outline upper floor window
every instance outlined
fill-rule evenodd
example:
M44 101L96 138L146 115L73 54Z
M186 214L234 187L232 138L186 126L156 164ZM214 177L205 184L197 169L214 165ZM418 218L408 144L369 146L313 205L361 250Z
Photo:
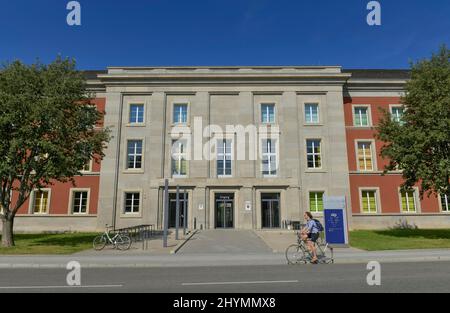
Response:
M187 174L187 145L185 140L174 140L172 144L172 176L186 176Z
M142 104L130 104L130 108L129 121L130 124L140 124L144 123L144 105Z
M443 212L450 212L450 193L448 194L442 194L441 197L441 207Z
M138 192L126 192L125 194L124 213L127 214L134 214L139 213L140 209L140 193Z
M276 140L272 139L263 139L262 142L262 174L266 176L273 176L277 175L277 166L278 164L277 157Z
M308 124L315 124L319 123L319 105L316 103L306 103L305 106L305 122Z
M33 201L33 213L36 214L46 214L48 213L49 205L50 192L47 190L37 190L34 192Z
M185 124L187 123L188 109L188 105L186 104L174 104L173 111L173 123L176 124Z
M217 174L219 177L222 176L231 176L232 174L232 140L230 139L219 139L217 145Z
M354 107L354 126L363 127L365 127L370 126L369 115L369 107Z
M261 104L261 122L264 123L271 124L275 123L275 104L265 103L267 104Z
M404 111L403 107L399 106L392 106L391 109L391 117L393 121L400 123L402 123L402 119Z
M92 170L92 160L89 160L83 167L81 171L82 172L91 172Z
M317 139L310 139L306 141L307 143L307 165L309 169L314 169L321 168L321 140Z
M72 213L75 214L85 214L87 213L88 199L89 195L88 191L74 191L72 197L73 198L72 203Z
M129 140L127 144L127 169L141 169L142 167L143 151L143 141L141 140Z
M363 171L373 171L374 169L373 162L372 143L370 142L358 142L357 145L358 168L358 170Z
M362 190L361 192L362 212L363 213L376 213L378 212L377 201L377 195L376 190Z
M400 191L401 199L401 206L402 212L407 213L413 213L417 212L417 205L415 191L402 191L401 193Z
M323 212L324 208L324 204L323 200L324 196L324 192L322 191L316 191L312 192L309 192L309 211L313 213L319 213Z

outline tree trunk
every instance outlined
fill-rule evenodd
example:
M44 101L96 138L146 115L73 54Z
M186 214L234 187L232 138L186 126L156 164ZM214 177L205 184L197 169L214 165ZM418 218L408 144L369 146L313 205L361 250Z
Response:
M3 219L2 220L2 246L5 247L12 247L16 244L14 244L13 230L14 221L14 217L10 216Z

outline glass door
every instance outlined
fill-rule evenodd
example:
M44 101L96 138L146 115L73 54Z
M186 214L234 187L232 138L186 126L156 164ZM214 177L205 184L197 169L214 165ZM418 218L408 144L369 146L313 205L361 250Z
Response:
M169 228L175 228L176 226L176 193L169 193ZM179 196L179 202L180 200L179 209L179 227L182 228L183 226L184 220L184 216L183 214L184 210L184 206L186 206L186 212L188 212L188 195L186 192L186 200L184 197L184 193L180 193Z
M261 199L262 221L262 228L281 228L280 219L280 193L271 193L269 194L261 194Z
M234 226L233 218L234 214L234 194L216 194L215 201L215 221L216 219L215 228L233 228Z

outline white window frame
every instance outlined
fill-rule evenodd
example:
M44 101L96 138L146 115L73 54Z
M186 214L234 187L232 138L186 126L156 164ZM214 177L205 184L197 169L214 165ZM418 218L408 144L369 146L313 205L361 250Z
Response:
M32 195L29 207L29 213L33 215L49 215L51 198L51 192L52 192L51 188L43 188L41 189L34 189ZM45 213L40 212L36 213L34 211L35 204L36 198L36 193L40 191L49 193L48 194L47 206L45 212Z
M306 144L306 161L307 169L309 170L313 170L322 169L323 167L322 148L322 139L320 138L307 138L305 142ZM319 147L320 151L319 153L315 153L314 150L315 146L313 144L313 151L312 153L308 153L308 141L318 141L319 143ZM312 156L313 158L314 163L314 167L309 167L308 160L308 156ZM320 166L317 166L315 157L318 156L319 156L320 160Z
M279 138L261 138L260 143L261 143L260 147L261 163L261 173L263 177L277 177L279 172L279 157L278 153L279 149ZM271 146L271 152L263 153L263 145L265 140L268 144L269 139L271 143L270 148ZM269 174L265 174L264 173L264 166L263 164L264 156L267 156L268 160L268 170ZM272 172L271 165L272 158L275 158L276 169L275 170L275 174L270 174ZM272 152L273 151L272 147L275 147L275 152Z
M89 169L87 170L85 170L84 166L80 172L83 173L92 173L93 171L93 161L91 158L85 165L85 166L88 165Z
M174 178L184 178L188 176L189 168L189 164L187 156L188 156L188 145L189 143L185 140L178 140L174 139L173 141L172 139L172 146L170 158L171 162L171 176ZM178 163L180 171L182 167L181 163L183 159L183 156L186 163L186 174L174 173L174 168L173 163L174 161ZM173 145L175 144L179 144L178 151L180 151L182 146L184 147L183 152L174 152L173 149Z
M122 215L125 216L141 216L142 212L142 191L140 190L124 190L123 193L123 199L122 203L123 203ZM133 211L131 212L126 212L126 208L127 194L138 194L139 196L139 201L138 212L134 212L134 203L136 199L135 199L133 195L132 203L131 207Z
M398 122L402 122L400 120L401 117L396 114L394 115L393 109L399 109L397 108L403 109L403 115L405 110L401 104L391 104L393 105L389 105L389 110L391 115L391 119L394 121Z
M144 139L140 138L127 138L126 141L126 145L125 170L131 172L136 171L140 172L143 171L144 167L144 153L145 143ZM132 141L141 142L141 152L139 155L137 152L137 147L135 144L133 154L128 154L129 142L131 142ZM141 156L141 167L136 169L137 157ZM129 167L128 157L133 155L133 167Z
M383 211L381 211L381 200L380 191L379 187L363 187L358 189L359 190L360 210L361 214L369 215L374 214L378 214ZM375 212L371 211L367 212L364 212L363 207L363 201L365 200L363 196L363 192L375 192L375 202L376 208Z
M443 195L439 194L439 204L441 211L441 212L446 213L450 213L450 196L445 194ZM443 203L442 201L444 196L446 203Z
M141 102L129 102L128 105L128 125L131 126L140 126L145 125L146 117L146 107L145 103ZM143 121L141 122L135 121L131 121L131 115L132 111L131 110L132 106L141 106L143 111L142 113L143 119ZM138 115L135 116L138 117Z
M317 195L318 193L322 193L322 197L323 197L322 201L326 200L325 199L326 192L323 190L309 190L308 193L308 207L309 211L313 214L323 214L323 211L318 211L317 204ZM313 193L315 194L316 210L312 210L311 206L310 208L311 200L311 193ZM324 207L323 209L325 209Z
M275 124L277 119L276 104L275 102L261 102L260 104L260 108L261 116L260 114L261 123L264 124ZM269 120L264 121L263 118L263 107L264 107L267 106L267 109L265 113L267 114L267 117ZM272 107L273 109L273 121L270 121L270 120L269 108Z
M320 113L320 103L316 102L305 102L304 105L304 118L305 124L309 125L313 125L320 124L321 120ZM314 104L317 108L317 121L307 120L307 106L314 106ZM312 109L310 109L309 112L311 119L313 115L312 113Z
M187 125L189 122L189 108L190 106L189 102L180 101L178 102L173 102L172 107L172 117L171 117L173 126L174 125ZM176 108L177 106L181 107L185 106L186 108L186 121L183 122L181 119L182 117L182 112L180 109L180 112L177 112L178 119L176 122L174 118L175 118Z
M377 169L375 145L375 141L372 139L364 140L366 139L356 139L355 142L356 163L356 167L358 172L375 172ZM365 163L364 169L360 169L359 164L359 156L358 152L359 150L358 148L360 143L368 143L370 144L370 148L372 163L372 169L368 170L367 167L367 161L366 154L364 151L364 165Z
M220 138L216 140L224 145L224 153L219 155L218 148L217 146L216 157L216 173L218 178L222 178L233 177L234 154L234 140L231 138ZM222 167L223 173L225 173L226 167L226 157L228 156L230 157L231 167L231 174L224 174L220 174L219 176L219 172L218 161L221 160L224 162L223 169ZM226 151L226 141L230 141L230 152Z
M421 209L420 204L420 200L418 196L418 188L416 187L414 187L412 192L413 192L414 205L415 211L411 211L409 208L409 201L408 196L406 197L408 209L408 211L403 211L402 200L402 195L401 188L398 188L399 202L400 208L400 212L403 214L416 214L420 213Z
M371 106L369 105L363 105L365 104L357 105L352 105L353 127L365 128L370 127L374 124L372 124L371 111ZM358 108L365 108L367 111L367 125L357 125L356 122L356 115L357 117L356 110ZM362 114L359 114L360 121L362 121Z
M89 188L71 188L70 191L69 205L68 212L71 215L79 215L83 216L84 215L88 215L90 211L90 193L91 189ZM82 213L74 211L75 205L74 200L75 202L75 193L78 192L86 192L87 194L86 208L86 212Z

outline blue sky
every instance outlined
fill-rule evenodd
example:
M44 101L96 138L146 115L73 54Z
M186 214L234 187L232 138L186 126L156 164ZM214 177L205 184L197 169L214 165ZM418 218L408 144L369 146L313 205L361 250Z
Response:
M74 57L80 69L100 69L111 66L221 65L341 65L347 68L407 68L409 61L427 57L443 43L450 45L450 0L380 0L382 8L382 25L378 27L369 27L366 22L368 0L157 0L79 0L82 7L82 25L75 27L66 25L66 5L70 0L0 0L0 61L19 59L29 63L39 58L44 62L50 62L57 54Z

